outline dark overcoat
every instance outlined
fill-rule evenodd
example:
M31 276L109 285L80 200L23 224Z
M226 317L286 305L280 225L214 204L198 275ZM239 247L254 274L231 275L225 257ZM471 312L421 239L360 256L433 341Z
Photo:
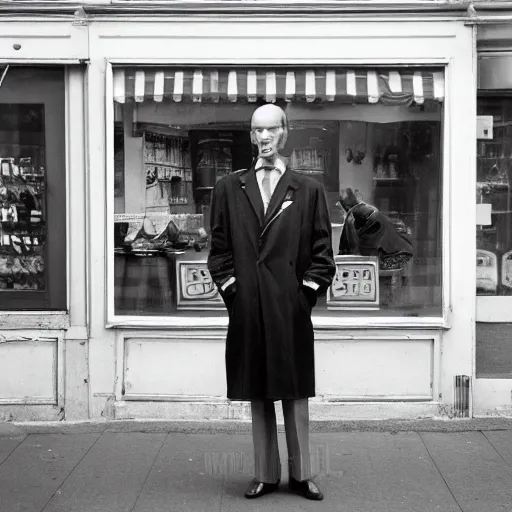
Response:
M277 185L265 215L254 168L229 174L217 183L213 192L211 210L211 246L207 264L218 289L231 277L236 277L235 285L227 287L232 296L226 290L221 292L229 312L229 324L226 345L227 397L233 400L280 399L298 399L315 396L314 359L314 336L311 318L311 303L302 287L303 280L313 281L320 286L318 293L324 292L330 284L335 273L331 237L331 226L323 187L319 182L287 168Z

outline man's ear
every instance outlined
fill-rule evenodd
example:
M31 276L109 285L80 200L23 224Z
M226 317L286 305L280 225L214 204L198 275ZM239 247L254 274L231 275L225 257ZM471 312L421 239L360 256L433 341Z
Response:
M257 146L257 142L256 137L252 130L251 130L250 134L250 138L251 142L254 146Z
M285 127L282 127L282 132L280 141L279 145L279 149L282 150L285 146L287 141L288 135L288 130L287 126L283 126Z

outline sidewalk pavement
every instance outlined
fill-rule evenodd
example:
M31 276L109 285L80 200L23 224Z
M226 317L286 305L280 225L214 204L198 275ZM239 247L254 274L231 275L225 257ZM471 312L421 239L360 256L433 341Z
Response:
M347 422L335 424L312 424L311 451L315 480L326 496L322 502L309 501L288 491L285 436L280 426L279 441L283 471L281 486L278 491L255 500L246 500L243 495L253 475L253 456L250 424L137 422L25 424L0 424L0 512L199 512L264 511L423 512L512 512L512 422L508 420L468 420L438 421L428 420L411 422Z

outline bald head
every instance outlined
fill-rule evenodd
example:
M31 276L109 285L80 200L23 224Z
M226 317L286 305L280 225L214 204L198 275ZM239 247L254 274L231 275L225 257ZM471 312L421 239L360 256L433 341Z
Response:
M279 107L273 104L266 104L259 107L254 111L251 122L251 129L259 127L280 126L284 128L286 125L286 115L284 111Z
M285 112L279 107L273 104L266 104L256 109L252 115L251 124L251 142L258 147L259 157L269 160L275 159L279 152L284 146L286 142L288 134L287 120Z

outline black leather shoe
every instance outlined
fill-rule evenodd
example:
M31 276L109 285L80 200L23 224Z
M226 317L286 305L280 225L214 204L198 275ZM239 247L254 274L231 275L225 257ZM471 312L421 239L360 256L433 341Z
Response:
M245 498L250 499L257 498L265 494L268 494L275 491L279 487L280 479L275 483L264 483L255 479L250 482L247 492L245 494Z
M323 500L323 495L315 483L311 480L299 481L290 476L289 483L289 489L294 492L303 496L308 499L318 501Z

